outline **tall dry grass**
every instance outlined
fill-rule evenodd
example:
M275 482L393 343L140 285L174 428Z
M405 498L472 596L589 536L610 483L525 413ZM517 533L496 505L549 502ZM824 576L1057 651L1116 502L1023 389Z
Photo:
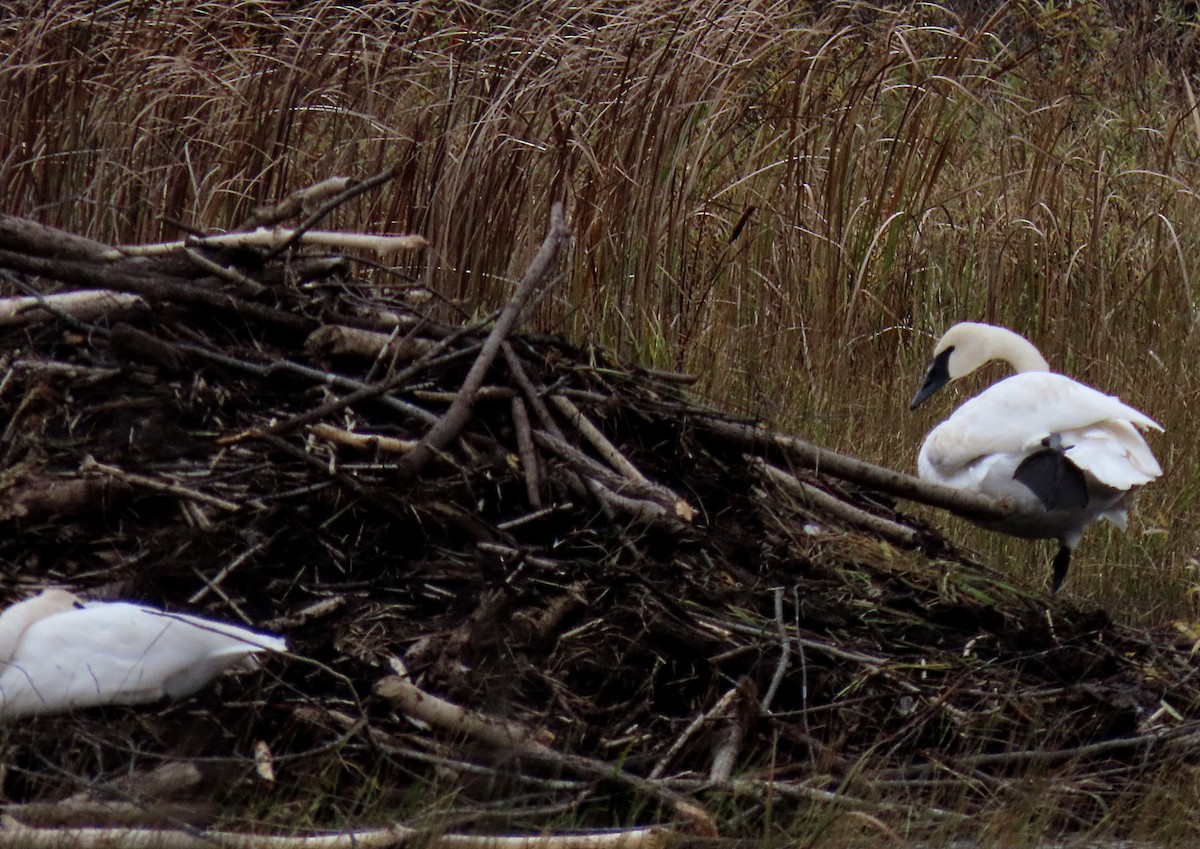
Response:
M474 309L497 303L539 237L551 199L566 199L577 236L569 271L538 317L544 327L605 342L650 364L698 371L704 391L735 408L871 460L910 469L922 432L950 408L946 399L915 415L904 409L936 334L958 319L982 319L1010 325L1034 338L1057 368L1120 395L1162 421L1168 432L1152 441L1168 474L1142 497L1140 518L1126 536L1094 529L1084 541L1069 588L1149 623L1196 616L1197 485L1200 463L1188 416L1197 389L1197 271L1200 267L1200 121L1185 73L1192 24L1168 4L1017 2L877 7L861 2L438 2L355 4L173 1L103 5L53 0L0 12L0 196L3 208L115 242L175 236L181 227L231 227L259 203L330 174L365 175L399 162L404 173L390 190L338 211L334 226L422 232L434 245L412 275ZM1044 581L1047 551L960 528L956 532L1031 583Z

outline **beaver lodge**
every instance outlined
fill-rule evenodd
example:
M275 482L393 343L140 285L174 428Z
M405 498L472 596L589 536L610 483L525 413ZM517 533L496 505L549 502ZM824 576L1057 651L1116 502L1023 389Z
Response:
M1184 784L1200 711L1193 644L1115 624L1105 613L1014 586L905 513L910 497L976 516L997 510L725 415L689 394L686 376L645 370L594 347L521 332L521 319L552 276L570 227L558 210L509 304L495 315L465 316L405 285L379 285L378 257L420 248L422 239L319 232L320 215L380 180L329 180L257 215L239 232L171 244L116 248L15 217L0 217L3 603L58 585L92 599L133 599L286 635L291 652L177 702L40 717L3 728L3 845L87 845L138 838L142 845L324 846L401 844L627 846L746 837L842 823L875 835L921 826L954 828L989 810L1022 803L1062 829L1086 829L1119 817L1123 801Z

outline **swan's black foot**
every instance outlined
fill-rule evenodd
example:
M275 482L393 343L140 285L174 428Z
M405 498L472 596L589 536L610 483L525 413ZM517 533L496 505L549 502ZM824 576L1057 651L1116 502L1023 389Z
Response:
M1069 567L1071 555L1071 549L1062 545L1053 560L1053 569L1051 589L1052 593L1056 593L1061 586L1067 574Z

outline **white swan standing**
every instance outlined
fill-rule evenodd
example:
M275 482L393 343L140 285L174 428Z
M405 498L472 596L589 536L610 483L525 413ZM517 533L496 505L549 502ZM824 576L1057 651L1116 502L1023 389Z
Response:
M129 602L83 602L65 590L50 589L5 609L0 615L0 722L33 715L111 704L138 704L191 695L224 670L234 666L254 667L256 653L287 650L282 638L190 615L169 613Z
M1060 547L1053 561L1052 590L1057 592L1067 573L1072 553L1088 524L1102 517L1125 529L1127 520L1126 503L1133 489L1158 477L1163 471L1138 429L1163 430L1157 422L1115 398L1050 370L1044 358L1029 341L1005 328L969 322L952 326L938 343L925 380L909 406L915 408L948 382L970 373L990 360L1008 361L1017 372L967 401L927 435L918 455L918 473L922 479L1007 499L1016 508L1008 518L984 526L1019 537L1057 539Z

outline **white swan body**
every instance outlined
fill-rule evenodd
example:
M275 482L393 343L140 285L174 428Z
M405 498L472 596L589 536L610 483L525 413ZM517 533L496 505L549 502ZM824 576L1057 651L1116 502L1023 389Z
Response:
M928 434L918 456L918 474L923 479L1006 499L1015 508L1009 518L984 524L991 529L1021 537L1058 539L1061 548L1055 559L1052 586L1056 590L1065 577L1071 554L1087 525L1102 517L1124 528L1127 520L1126 502L1133 489L1158 477L1162 470L1138 429L1163 429L1155 420L1115 398L1048 369L1043 358L1028 341L1006 329L964 322L950 329L939 344L924 385L912 402L916 406L948 382L971 371L991 359L1004 359L1018 367L1018 373L998 382L964 404Z
M232 625L183 614L174 614L127 602L82 602L63 590L49 590L0 612L0 721L108 704L138 704L191 695L228 668L254 666L257 652L287 650L283 639Z

